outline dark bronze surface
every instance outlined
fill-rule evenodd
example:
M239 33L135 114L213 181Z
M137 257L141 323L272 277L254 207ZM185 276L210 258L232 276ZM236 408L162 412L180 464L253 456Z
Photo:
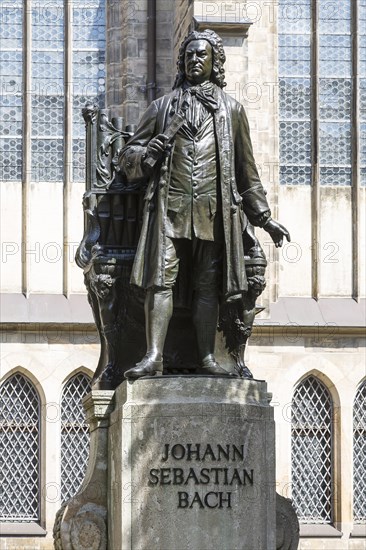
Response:
M173 92L151 103L134 133L122 131L123 123L120 119L109 120L105 109L96 116L91 107L85 110L88 141L88 190L83 201L88 220L85 234L77 254L78 265L84 269L89 296L102 342L101 357L94 380L98 387L115 387L126 376L132 379L161 373L163 362L165 373L209 374L219 376L252 376L244 362L244 350L257 311L256 300L265 287L266 258L254 233L253 226L264 227L278 247L290 236L285 228L273 220L254 161L247 118L243 106L223 91L225 56L221 39L212 31L192 32L182 45L178 62L178 72ZM185 120L172 132L168 133L179 116ZM91 176L94 162L97 176Z

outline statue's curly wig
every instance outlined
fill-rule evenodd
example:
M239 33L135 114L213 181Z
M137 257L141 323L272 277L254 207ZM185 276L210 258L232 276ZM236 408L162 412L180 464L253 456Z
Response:
M178 70L173 88L175 89L182 85L185 79L185 51L187 46L191 41L198 40L205 40L211 44L213 56L213 67L210 80L222 89L225 85L226 87L224 65L226 58L221 37L211 30L207 29L201 32L192 31L184 40L180 48L177 64Z

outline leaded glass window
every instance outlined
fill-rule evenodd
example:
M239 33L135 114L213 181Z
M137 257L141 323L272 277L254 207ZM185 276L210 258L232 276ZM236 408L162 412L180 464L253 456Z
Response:
M366 0L360 0L359 11L359 33L360 55L360 68L359 72L360 76L360 161L361 183L366 186Z
M88 426L85 422L85 417L82 404L82 399L90 390L90 378L84 374L80 373L70 379L63 390L61 405L61 497L63 503L67 501L77 492L84 477L87 464L89 449L89 433Z
M289 2L283 0L280 12L279 25L280 32L279 37L280 113L280 166L281 182L291 184L311 184L311 62L311 5L310 0L303 0L294 6L293 1Z
M22 118L23 114L22 91L23 66L22 59L23 29L23 0L14 0L13 2L0 2L0 180L16 181L21 179L22 171Z
M355 93L352 82L357 74L361 74L366 61L365 35L366 21L366 0L339 0L332 2L325 0L280 0L279 23L280 128L280 180L282 184L305 185L351 185L356 179L360 168L361 182L366 183L365 111L364 78L360 80L361 95L359 109L355 109ZM351 151L354 140L352 125L360 130L360 157L356 158L356 151ZM354 38L358 25L360 30L359 46ZM352 2L358 2L358 20L356 10L352 11ZM354 61L357 52L359 61L357 65ZM352 169L352 162L361 165ZM315 166L318 159L319 167Z
M333 410L331 396L325 385L313 376L309 376L299 384L295 390L292 402L291 446L292 450L292 498L300 523L330 523L332 519L332 495L333 491L332 474L332 441L333 435L332 422Z
M353 514L355 523L366 523L366 382L365 380L358 390L354 401L353 420L353 491L354 495L353 506Z
M0 0L0 9L0 180L55 181L84 181L85 128L80 111L87 101L96 102L103 107L105 92L105 0L36 0L15 0L11 2Z
M0 445L1 449L0 468L1 483L0 500L0 521L5 522L25 522L40 521L40 476L39 469L40 439L40 399L34 386L26 377L20 374L14 374L3 383L0 388Z
M32 33L31 74L32 89L31 112L31 137L32 181L63 181L64 145L64 120L65 116L64 101L64 13L63 0L38 0L32 4L31 29Z
M72 17L73 21L73 43L72 56L73 76L73 139L72 144L73 156L73 181L84 181L85 149L85 127L81 115L81 110L89 100L104 105L105 89L105 9L104 0L82 1L74 1Z

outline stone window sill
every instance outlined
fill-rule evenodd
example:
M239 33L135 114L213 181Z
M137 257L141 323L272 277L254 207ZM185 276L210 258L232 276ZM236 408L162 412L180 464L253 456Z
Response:
M355 524L353 528L350 536L352 537L350 538L366 538L366 524Z
M300 538L341 538L342 532L338 530L334 527L330 525L303 524L300 524Z
M5 523L0 525L0 537L13 536L47 536L47 531L40 526L40 525L36 523L31 522L29 523Z

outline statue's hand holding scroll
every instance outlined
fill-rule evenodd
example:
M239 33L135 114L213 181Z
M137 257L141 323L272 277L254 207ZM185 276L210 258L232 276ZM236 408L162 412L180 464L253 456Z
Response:
M155 137L151 139L147 146L144 160L144 164L148 165L152 168L158 160L160 160L166 151L168 146L168 137L164 134L160 134Z

